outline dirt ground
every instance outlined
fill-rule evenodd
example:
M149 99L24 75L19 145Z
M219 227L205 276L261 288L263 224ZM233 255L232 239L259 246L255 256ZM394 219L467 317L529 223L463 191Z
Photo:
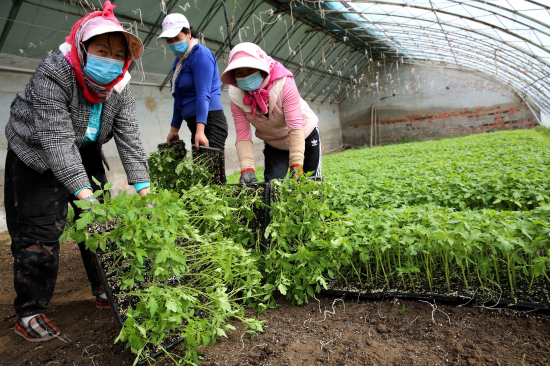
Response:
M201 365L340 365L550 365L550 317L543 314L484 309L469 305L458 308L454 305L437 304L437 310L433 313L431 305L421 302L394 300L373 302L347 298L341 300L318 296L319 302L314 300L307 306L293 306L283 298L279 298L280 308L270 310L260 316L266 323L265 333L255 335L244 332L243 326L236 323L237 329L227 334L228 338L220 339L214 346L203 349L204 359ZM16 317L13 311L12 260L9 247L9 237L0 238L0 350L0 365L131 365L133 360L129 351L122 344L113 342L119 331L111 310L96 310L76 243L66 243L62 245L59 276L54 296L49 306L48 315L62 331L61 338L39 344L26 342L13 332ZM165 360L162 365L171 364Z

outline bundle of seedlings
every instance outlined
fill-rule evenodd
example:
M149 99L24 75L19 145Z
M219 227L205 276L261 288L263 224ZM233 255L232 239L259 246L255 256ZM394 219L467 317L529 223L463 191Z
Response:
M172 143L170 147L159 145L160 149L150 154L148 160L152 182L157 188L172 190L176 192L182 192L195 185L204 186L214 184L217 179L214 172L218 170L217 165L214 169L211 164L218 163L207 156L199 156L193 159L190 152L186 152L183 144Z
M331 192L332 186L316 180L308 180L304 178L300 180L288 179L271 181L270 223L266 230L266 237L270 241L269 252L265 253L262 263L262 270L268 284L279 290L283 294L299 304L307 303L308 296L312 296L326 286L326 276L327 268L337 264L325 263L323 259L324 254L313 245L316 240L325 235L328 228L327 222L331 221L335 213L330 211L328 204L322 197Z
M225 161L224 150L222 149L213 148L204 146L200 146L198 150L193 148L192 153L192 158L194 163L197 164L204 165L208 173L212 175L211 183L221 185L226 184Z
M235 210L235 215L243 228L240 232L235 233L233 239L238 242L246 248L252 248L259 251L266 249L265 231L269 221L269 185L265 183L259 183L246 186L241 186L236 184L219 186L218 190L229 206Z
M104 203L93 207L87 202L78 202L79 206L88 210L77 221L72 237L78 241L85 241L88 248L97 254L109 296L117 312L117 317L123 322L121 332L115 341L124 341L136 356L136 362L165 353L167 347L180 343L185 351L184 356L168 353L176 362L198 364L199 356L197 349L201 346L211 344L228 329L233 329L229 319L240 319L252 330L261 331L262 323L254 319L245 317L243 306L248 303L259 304L266 295L255 258L250 251L235 243L230 236L232 227L237 231L242 227L235 221L234 210L223 203L219 194L210 187L193 186L181 194L162 189L143 197L123 193L113 198L106 192L95 192L104 195Z

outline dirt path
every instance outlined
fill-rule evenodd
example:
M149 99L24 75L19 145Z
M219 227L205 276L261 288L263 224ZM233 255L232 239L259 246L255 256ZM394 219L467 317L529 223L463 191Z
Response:
M544 315L480 309L471 306L458 308L454 306L438 304L438 310L434 313L435 325L432 320L432 307L427 303L400 300L374 302L318 297L320 303L314 300L307 306L293 306L283 298L279 298L280 308L270 310L259 317L266 321L265 333L254 335L244 332L242 325L236 324L237 329L211 347L205 347L203 365L350 365L550 365L550 318ZM9 237L0 238L0 347L0 366L13 365L131 365L133 360L122 344L112 344L119 330L110 310L96 310L76 243L66 243L62 245L58 283L48 313L62 331L61 339L39 344L28 343L14 333L13 328L16 317L13 312L12 259L9 247Z

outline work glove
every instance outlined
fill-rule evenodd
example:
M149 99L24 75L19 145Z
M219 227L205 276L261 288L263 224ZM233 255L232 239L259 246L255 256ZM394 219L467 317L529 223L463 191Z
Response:
M93 194L90 194L82 199L82 201L86 201L92 203L92 207L84 210L91 213L94 206L101 204L100 203L96 198L94 198Z
M253 184L257 183L255 173L253 169L245 169L241 171L241 176L239 182L239 186L244 186Z
M301 175L303 175L303 168L301 165L297 164L291 164L290 167L289 177L293 178L291 179L296 179Z

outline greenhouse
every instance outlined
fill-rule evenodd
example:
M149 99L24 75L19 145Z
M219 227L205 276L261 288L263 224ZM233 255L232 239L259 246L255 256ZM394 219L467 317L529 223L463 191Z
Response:
M2 203L0 210L1 332L0 366L38 364L133 365L472 365L549 365L550 359L550 0L0 0L0 84Z

